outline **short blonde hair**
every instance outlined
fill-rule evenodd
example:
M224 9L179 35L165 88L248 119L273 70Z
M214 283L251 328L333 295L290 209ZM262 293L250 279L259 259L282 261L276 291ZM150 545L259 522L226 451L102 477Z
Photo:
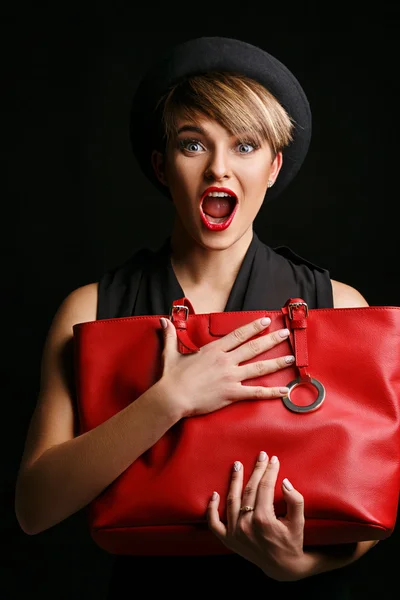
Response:
M193 75L172 87L159 103L163 104L162 121L166 144L176 135L177 127L176 117L192 119L201 115L212 118L234 135L240 136L244 134L252 136L257 143L264 141L268 142L274 154L284 149L293 139L292 134L294 123L286 111L273 95L261 84L250 78L239 74L220 72L210 72L205 74Z

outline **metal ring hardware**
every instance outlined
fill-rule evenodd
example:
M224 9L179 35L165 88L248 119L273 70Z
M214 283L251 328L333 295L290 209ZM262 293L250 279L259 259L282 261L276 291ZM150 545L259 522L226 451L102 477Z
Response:
M318 380L314 378L306 379L300 377L292 381L285 387L289 387L289 391L286 395L281 398L285 406L290 410L297 413L304 413L311 412L319 408L323 402L325 398L325 389L323 385ZM312 403L308 405L304 406L297 405L292 402L290 398L291 391L298 386L306 384L311 384L317 389L318 393L317 399Z

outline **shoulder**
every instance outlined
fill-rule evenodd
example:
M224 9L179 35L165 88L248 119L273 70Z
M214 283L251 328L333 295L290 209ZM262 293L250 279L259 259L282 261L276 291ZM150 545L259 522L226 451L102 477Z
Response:
M305 267L324 274L330 282L332 287L333 303L334 308L341 308L362 307L369 306L368 302L358 290L351 286L342 282L330 279L328 269L320 266L308 260L296 253L290 248L286 246L280 246L273 248L273 251L298 266Z
M74 289L64 298L59 307L55 316L55 321L60 320L68 322L71 325L82 322L92 321L96 320L98 296L98 282L87 284Z
M333 294L334 308L340 308L363 307L370 306L366 300L360 292L356 289L347 284L331 279L332 288Z

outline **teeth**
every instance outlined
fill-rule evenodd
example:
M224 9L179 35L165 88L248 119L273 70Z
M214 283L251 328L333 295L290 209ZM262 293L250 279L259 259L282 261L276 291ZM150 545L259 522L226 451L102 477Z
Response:
M220 192L214 191L209 193L208 196L215 197L230 197L230 195L228 193L224 192Z

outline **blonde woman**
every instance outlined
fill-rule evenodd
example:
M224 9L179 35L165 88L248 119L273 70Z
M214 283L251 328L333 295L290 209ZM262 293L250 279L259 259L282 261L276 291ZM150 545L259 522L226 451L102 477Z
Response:
M273 249L257 237L252 225L262 206L278 196L295 177L307 154L311 133L311 116L308 101L298 81L282 63L261 49L238 40L214 37L193 39L178 46L146 74L136 92L132 106L130 131L133 151L144 173L173 205L174 226L157 252L145 248L102 276L99 282L76 289L64 299L52 322L43 353L40 394L29 430L17 482L15 508L19 523L26 534L39 534L86 506L181 419L220 410L234 402L255 398L271 399L283 396L285 389L241 386L250 373L238 365L253 351L250 343L242 343L269 325L256 321L208 345L207 351L184 357L177 352L175 327L166 319L164 333L163 374L159 381L129 406L88 433L77 435L71 345L73 324L92 320L147 314L168 314L172 301L183 296L189 297L196 313L245 310L280 309L289 297L303 297L311 308L369 306L357 289L331 279L327 270L295 254L287 247ZM340 576L341 568L363 556L376 542L361 542L339 553L303 548L304 506L302 492L285 479L282 490L287 506L287 520L276 520L273 507L273 491L280 466L279 457L268 456L261 447L252 473L244 473L239 456L233 466L226 525L219 519L219 495L211 497L206 516L211 530L235 555L207 557L138 557L120 556L116 559L108 598L116 598L145 586L149 595L173 590L175 597L185 598L193 592L237 594L305 591L309 597L345 598L349 591ZM283 355L254 365L258 374L285 369L294 358ZM278 346L288 335L285 331L262 336L266 347ZM180 575L193 576L189 589ZM252 510L242 512L242 505L250 506Z

